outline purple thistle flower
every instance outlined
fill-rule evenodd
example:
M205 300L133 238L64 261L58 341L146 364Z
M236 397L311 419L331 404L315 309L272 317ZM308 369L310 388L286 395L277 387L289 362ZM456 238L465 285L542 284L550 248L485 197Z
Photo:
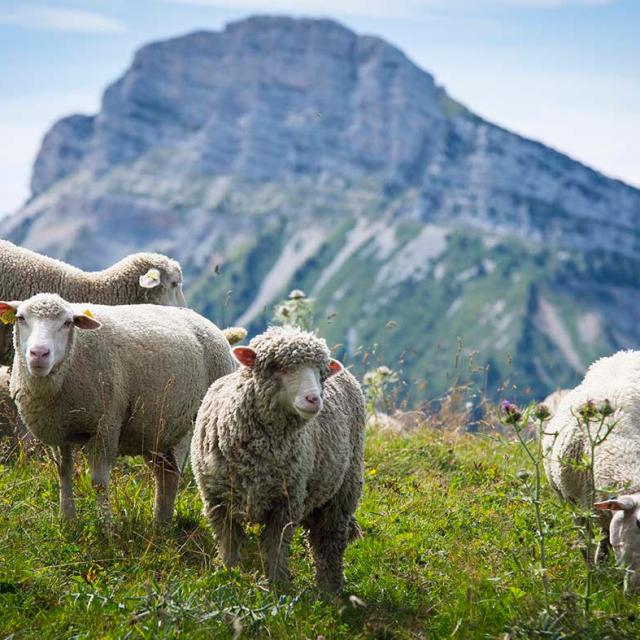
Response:
M503 400L501 404L502 409L504 416L503 418L504 422L511 424L515 424L519 422L522 416L520 409L514 404L507 400Z

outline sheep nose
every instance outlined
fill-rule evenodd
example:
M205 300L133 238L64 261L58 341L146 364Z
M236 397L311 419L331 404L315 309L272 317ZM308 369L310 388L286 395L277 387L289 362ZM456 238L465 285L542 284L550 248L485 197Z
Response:
M50 354L50 349L46 347L37 346L35 347L31 347L29 351L30 355L35 358L40 359L44 358Z
M310 404L315 404L313 405L319 404L320 400L319 396L315 394L308 394L310 395L305 395L305 400Z

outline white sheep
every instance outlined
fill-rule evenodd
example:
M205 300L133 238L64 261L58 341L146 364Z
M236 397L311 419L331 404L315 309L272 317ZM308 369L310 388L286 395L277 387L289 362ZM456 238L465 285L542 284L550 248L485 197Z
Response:
M109 514L108 487L110 468L117 454L142 454L154 473L156 486L155 517L159 523L171 519L182 463L187 451L193 420L208 386L216 379L237 369L228 342L216 326L190 309L147 305L102 306L70 304L55 294L39 294L22 303L0 302L0 313L15 313L15 356L11 379L11 393L28 428L39 440L59 450L60 509L63 519L75 517L72 489L72 447L82 445L88 459L91 476L104 516ZM88 307L91 316L83 313Z
M636 587L640 586L640 351L621 351L612 356L600 359L591 365L580 385L565 395L545 429L543 441L546 474L551 485L563 498L586 509L594 507L600 511L600 524L602 536L595 560L602 560L611 544L619 564L630 568L630 584ZM606 406L605 401L609 402L613 413L607 417L600 432L601 437L611 431L602 443L596 447L593 460L596 496L601 500L590 505L591 492L589 478L581 462L590 450L587 434L578 421L579 412L591 400L596 408ZM600 423L592 420L589 431L594 438ZM602 499L609 494L621 494L614 498Z
M57 293L67 300L73 302L90 302L98 304L115 305L147 303L170 306L186 306L182 288L182 271L179 263L163 255L154 253L139 253L130 255L105 270L97 272L86 272L65 263L17 246L5 240L0 240L0 300L23 300L41 292ZM13 358L12 324L0 322L0 364L11 365ZM10 399L0 404L0 424L14 423L16 411ZM231 345L246 337L246 329L231 327L222 331ZM0 436L7 434L0 428Z
M343 583L343 555L348 541L357 533L353 516L361 495L363 480L363 447L365 423L364 399L359 383L338 361L331 359L326 343L312 334L289 327L270 328L252 340L249 347L235 347L234 354L244 367L213 384L205 397L198 415L191 447L192 468L204 503L204 511L214 531L221 559L227 567L238 563L241 543L244 537L242 523L264 523L261 548L267 575L272 581L287 581L289 577L288 561L290 541L297 526L302 524L308 531L315 558L317 583L321 590L338 591Z
M53 292L72 302L91 302L96 304L115 305L148 303L171 306L186 306L182 288L182 271L179 263L161 254L149 253L139 253L130 255L105 270L96 272L86 272L70 265L15 245L7 240L0 240L0 300L24 300L40 292ZM10 365L13 357L10 325L0 325L0 364Z

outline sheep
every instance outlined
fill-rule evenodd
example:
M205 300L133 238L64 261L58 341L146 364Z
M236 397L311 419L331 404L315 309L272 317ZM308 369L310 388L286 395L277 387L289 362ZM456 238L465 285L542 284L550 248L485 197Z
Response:
M618 564L629 567L628 584L635 588L640 587L640 430L640 351L621 351L612 356L598 359L588 370L581 384L565 395L545 429L543 438L544 464L547 477L552 488L564 499L588 509L594 508L599 511L599 525L603 534L596 553L596 562L602 561L612 544ZM579 464L590 451L587 434L579 422L579 414L591 405L605 421L600 431L600 438L608 433L604 441L595 448L593 461L596 496L591 495L589 475ZM600 419L590 421L591 438L596 436ZM622 494L615 498L601 499L616 491ZM598 496L601 500L590 504Z
M260 547L267 576L273 583L286 583L290 577L288 562L290 541L298 524L307 528L315 560L317 585L321 591L338 592L343 586L343 555L348 541L357 535L354 514L360 498L363 484L363 450L365 423L364 399L359 383L338 361L331 358L325 341L312 334L293 327L273 327L251 340L249 347L236 347L232 352L244 367L212 384L198 413L191 448L192 469L203 501L203 511L213 529L221 561L229 568L240 561L240 546L244 538L242 523L264 523Z
M86 272L63 262L44 256L0 239L0 300L23 300L41 292L55 292L71 302L90 302L98 304L115 305L148 303L171 306L186 306L182 288L182 271L179 263L161 254L149 253L139 253L130 255L105 270L96 272ZM10 365L13 359L11 325L0 325L0 364Z
M28 428L37 438L57 451L60 492L60 512L64 521L75 517L72 487L72 448L82 446L88 460L92 483L97 492L100 511L106 522L110 519L108 488L110 468L117 454L131 455L142 454L155 476L155 518L158 523L170 522L182 464L187 453L194 417L209 385L218 378L238 368L227 340L214 324L189 309L149 305L91 306L71 304L55 294L39 294L23 302L0 302L0 314L15 314L15 356L10 385L11 393Z

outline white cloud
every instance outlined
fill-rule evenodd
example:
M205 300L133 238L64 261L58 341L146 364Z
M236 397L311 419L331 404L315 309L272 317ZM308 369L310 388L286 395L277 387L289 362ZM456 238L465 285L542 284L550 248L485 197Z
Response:
M126 28L123 23L113 18L94 12L65 8L56 8L39 5L22 5L0 10L0 24L16 25L30 29L49 30L73 32L113 34L125 32Z

